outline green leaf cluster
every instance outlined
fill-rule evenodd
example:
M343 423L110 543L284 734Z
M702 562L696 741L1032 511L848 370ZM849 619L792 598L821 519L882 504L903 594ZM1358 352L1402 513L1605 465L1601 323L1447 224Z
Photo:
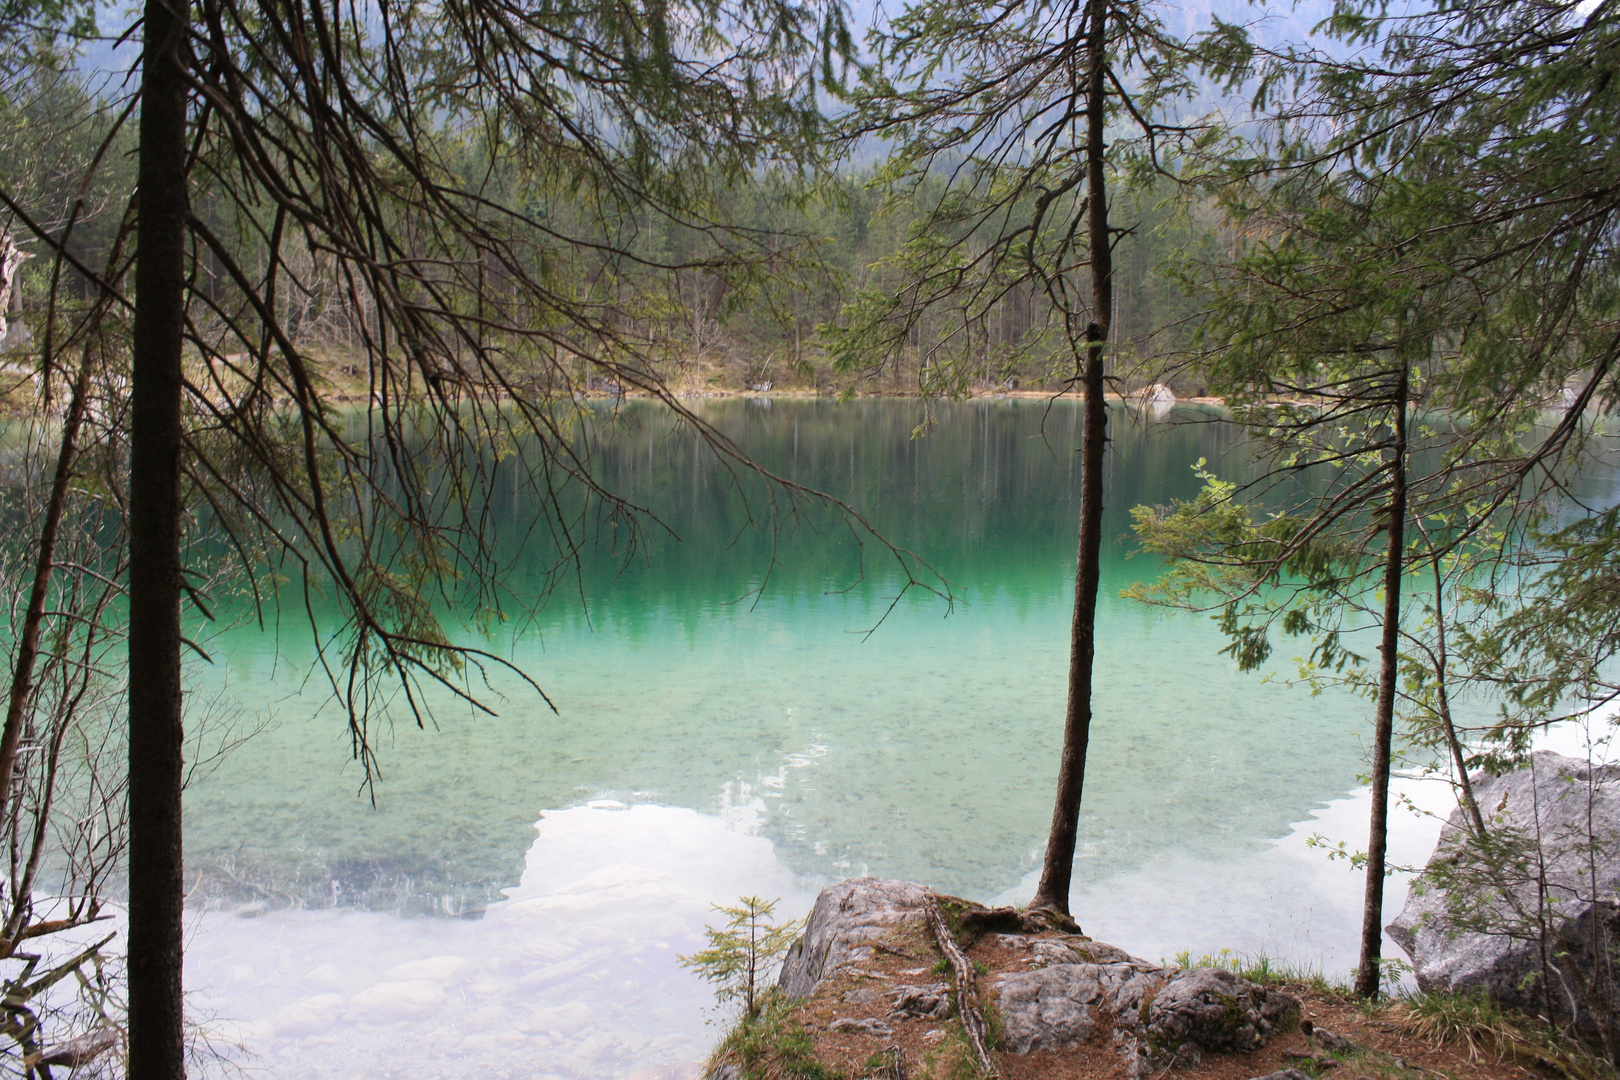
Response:
M683 964L694 969L707 981L715 985L715 995L720 1002L739 1001L745 1023L760 1017L766 994L768 979L804 928L803 919L778 923L773 916L778 901L766 901L756 896L745 896L734 906L715 905L714 910L727 917L723 926L706 928L708 948L680 958Z

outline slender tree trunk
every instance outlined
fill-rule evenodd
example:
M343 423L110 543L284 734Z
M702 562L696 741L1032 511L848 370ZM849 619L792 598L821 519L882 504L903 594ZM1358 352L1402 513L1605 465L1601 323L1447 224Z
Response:
M182 735L180 588L180 524L181 375L187 199L186 86L179 57L189 15L187 0L146 0L137 204L136 310L133 347L129 591L129 1077L133 1080L182 1080L184 1073L182 978L182 917L183 887L181 815Z
M41 530L34 577L21 629L4 724L0 732L0 825L7 821L17 751L29 700L32 696L39 640L54 562L59 527L75 456L77 439L85 408L92 354L91 346L86 344L64 424L54 476Z
M1372 803L1360 954L1354 991L1363 998L1374 999L1379 993L1383 903L1386 874L1386 849L1395 685L1398 675L1399 622L1401 607L1401 583L1407 496L1406 481L1408 371L1404 361L1396 387L1395 433L1390 462L1390 496L1387 511L1387 552L1384 579L1384 603L1379 684L1375 710L1374 758L1372 772Z
M1436 707L1443 726L1456 775L1460 801L1473 826L1476 839L1483 841L1486 835L1486 827L1476 799L1467 769L1466 755L1457 732L1449 702L1448 633L1444 603L1445 578L1439 554L1431 554L1431 565L1434 581L1435 629L1437 644L1435 652L1435 675Z
M1112 261L1105 172L1106 38L1108 0L1089 0L1087 8L1088 32L1087 114L1088 128L1087 157L1088 224L1092 286L1092 319L1085 331L1086 353L1083 362L1084 414L1080 516L1074 610L1071 625L1071 658L1063 743L1054 810L1039 883L1031 907L1070 914L1070 892L1089 737L1095 640L1095 613L1100 581L1100 558L1103 503L1103 464L1107 438L1107 414L1104 396L1104 352L1112 309Z

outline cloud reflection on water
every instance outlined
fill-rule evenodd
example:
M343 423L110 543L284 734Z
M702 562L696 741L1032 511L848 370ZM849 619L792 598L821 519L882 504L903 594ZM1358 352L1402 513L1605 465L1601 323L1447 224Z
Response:
M767 839L731 828L719 818L686 809L601 803L543 814L520 884L477 919L413 918L355 910L287 911L249 919L211 911L195 915L186 978L222 1041L240 1041L251 1054L243 1063L280 1078L490 1077L673 1077L693 1072L714 1038L709 989L676 958L701 946L712 906L748 893L782 898L781 910L791 917L807 912L816 888L780 866Z
M477 919L415 918L356 910L285 911L248 919L213 911L195 915L186 977L220 1040L240 1042L251 1054L242 1063L279 1078L506 1077L677 1079L692 1077L718 1034L709 989L676 959L700 946L714 905L748 894L782 898L782 915L806 913L820 883L792 874L746 816L725 818L682 808L602 802L543 814L520 884ZM1354 960L1361 878L1305 844L1315 832L1356 846L1365 829L1368 793L1360 791L1324 806L1282 838L1218 862L1181 850L1077 891L1074 909L1089 933L1149 957L1231 950L1274 957L1341 976ZM1440 823L1402 810L1391 842L1394 861L1422 862ZM1403 779L1396 786L1423 808L1443 814L1449 794L1444 785ZM1407 890L1405 877L1392 880L1388 912L1397 911ZM991 899L1027 900L1032 878Z

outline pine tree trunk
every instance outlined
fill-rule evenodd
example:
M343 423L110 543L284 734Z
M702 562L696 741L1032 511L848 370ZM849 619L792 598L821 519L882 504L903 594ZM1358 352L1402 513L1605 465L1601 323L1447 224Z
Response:
M189 16L187 0L146 0L137 204L136 308L133 349L129 529L129 939L128 943L129 1077L133 1080L182 1080L184 1073L182 978L182 922L183 882L181 818L182 736L180 589L180 519L181 375L187 199L186 86L179 59Z
M1106 38L1107 0L1088 0L1087 147L1088 226L1092 285L1092 319L1085 330L1086 352L1083 362L1084 412L1080 518L1068 696L1056 799L1039 885L1030 907L1070 914L1070 891L1089 736L1095 644L1095 611L1099 591L1104 457L1107 441L1104 372L1104 352L1112 309L1112 267L1105 170Z
M1361 944L1354 991L1363 998L1374 999L1379 993L1383 903L1386 872L1386 850L1395 686L1397 681L1402 565L1407 496L1406 481L1408 371L1404 363L1396 387L1395 433L1390 462L1390 496L1387 511L1387 551L1384 575L1384 602L1379 683L1375 711L1374 758L1372 772L1372 801Z

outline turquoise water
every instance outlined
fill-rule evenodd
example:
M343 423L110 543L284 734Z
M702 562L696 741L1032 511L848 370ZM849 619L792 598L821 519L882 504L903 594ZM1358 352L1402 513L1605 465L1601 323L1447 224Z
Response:
M310 653L294 614L273 634L243 628L225 636L208 686L263 730L188 791L187 848L200 884L188 981L278 1076L463 1075L471 1062L492 1076L686 1075L715 1034L700 1023L707 991L672 960L700 939L709 904L756 891L802 913L822 881L864 873L910 878L977 899L1028 897L1049 817L1063 712L1078 495L1076 404L1010 400L939 406L931 435L915 440L916 402L706 402L701 414L769 468L858 506L888 538L923 555L951 583L952 603L915 589L889 610L901 582L878 546L817 511L779 535L746 528L745 495L664 411L634 404L601 417L600 467L610 487L650 507L666 524L628 559L604 537L587 552L577 579L486 643L539 680L558 712L512 679L496 680L498 718L438 699L434 726L421 731L397 706L380 725L375 806L362 791L341 715L306 678ZM1244 447L1213 413L1179 409L1156 422L1116 409L1109 469L1095 716L1076 874L1076 916L1093 933L1154 956L1179 948L1259 948L1337 970L1349 967L1360 879L1307 853L1303 838L1325 822L1359 845L1365 810L1353 795L1368 727L1365 703L1237 673L1208 617L1152 610L1117 596L1156 567L1130 555L1129 507L1193 494L1197 459L1241 475ZM514 613L535 596L552 553L506 541ZM507 477L491 509L506 538L522 535L537 509L517 477ZM1415 860L1432 840L1432 821L1401 826Z
M475 910L515 881L537 811L603 797L751 816L794 870L828 877L863 872L917 878L969 896L993 895L1030 868L1044 837L1063 707L1077 493L1073 404L1009 401L945 407L928 439L910 439L919 408L912 403L711 403L704 415L771 467L858 506L886 536L924 556L951 582L954 604L915 590L868 636L900 584L879 544L866 542L867 579L859 581L852 535L826 513L784 538L771 579L757 598L744 596L772 568L767 537L738 530L740 495L718 482L712 460L650 408L609 435L604 472L616 489L647 503L681 538L656 537L627 564L603 551L584 567L584 602L564 589L513 634L487 643L538 679L559 712L507 679L496 719L439 700L438 730L418 731L400 709L383 728L375 810L359 795L339 712L302 683L308 660L292 615L279 637L238 631L223 649L231 687L274 724L190 793L188 847L197 866L216 864L309 902L457 912ZM1321 700L1235 672L1209 619L1151 611L1116 594L1154 566L1129 556L1127 507L1193 493L1192 462L1232 453L1230 433L1208 423L1135 424L1122 415L1115 420L1098 659L1099 688L1080 873L1087 879L1132 868L1169 844L1217 851L1283 832L1319 801L1350 788L1358 762L1356 703ZM521 521L525 508L517 497L500 511Z

